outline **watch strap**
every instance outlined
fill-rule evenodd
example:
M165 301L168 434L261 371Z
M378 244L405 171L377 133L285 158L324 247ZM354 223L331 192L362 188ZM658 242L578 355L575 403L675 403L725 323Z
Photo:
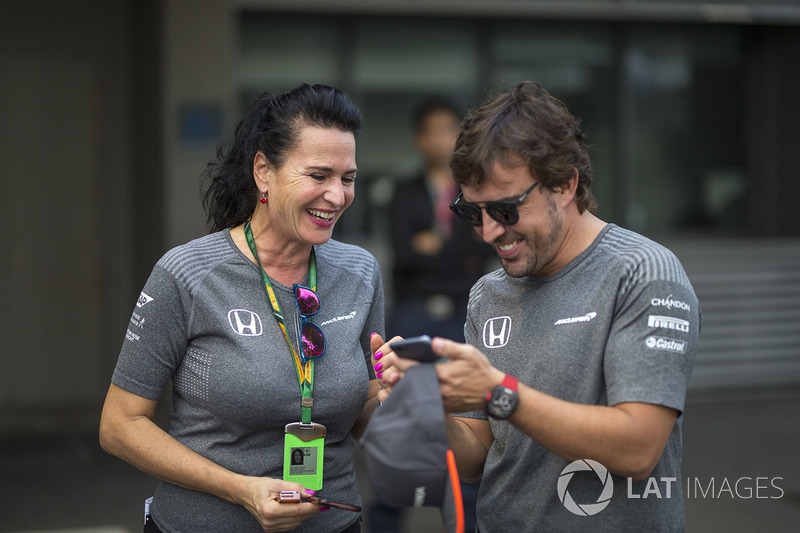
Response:
M501 384L503 386L515 392L518 392L518 379L508 374L506 374Z
M508 374L505 374L503 379L499 385L507 388L515 392L518 392L518 379ZM491 398L494 388L488 392L484 398L484 402L489 402Z

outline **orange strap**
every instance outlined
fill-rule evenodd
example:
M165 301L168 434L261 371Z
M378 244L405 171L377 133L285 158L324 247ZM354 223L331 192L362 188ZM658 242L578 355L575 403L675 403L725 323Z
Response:
M463 499L460 482L457 470L454 454L452 450L448 449L447 454L447 462L451 485L453 490L454 504L456 516L456 524L454 533L464 533L464 510Z

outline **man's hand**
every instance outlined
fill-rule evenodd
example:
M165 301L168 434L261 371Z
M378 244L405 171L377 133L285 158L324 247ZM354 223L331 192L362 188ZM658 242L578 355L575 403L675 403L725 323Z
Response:
M430 230L425 230L417 233L412 237L411 244L412 249L416 252L423 255L435 256L441 252L443 245L443 240L438 234Z
M503 380L504 373L491 365L485 355L471 345L459 343L446 339L437 337L432 340L432 349L439 356L449 360L436 365L444 407L447 412L462 412L474 410L483 410L485 405L484 398L488 392Z

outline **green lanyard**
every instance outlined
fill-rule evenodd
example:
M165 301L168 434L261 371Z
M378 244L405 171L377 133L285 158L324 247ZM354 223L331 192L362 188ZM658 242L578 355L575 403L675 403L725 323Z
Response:
M260 262L251 229L249 219L244 226L244 232L249 247L257 262L265 288L266 293L276 319L283 333L294 360L302 396L301 403L301 422L305 424L311 423L311 409L313 405L314 362L312 358L304 366L288 336L285 321L270 281ZM309 283L312 290L316 291L316 262L314 249L312 245L309 263Z

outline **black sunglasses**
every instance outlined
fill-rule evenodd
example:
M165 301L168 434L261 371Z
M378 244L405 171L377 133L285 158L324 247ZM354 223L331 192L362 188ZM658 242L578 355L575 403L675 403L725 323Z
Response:
M478 203L463 202L462 197L463 193L459 193L449 206L454 213L469 224L475 226L479 226L483 224L481 209L485 209L488 215L494 220L504 225L512 225L518 222L519 218L518 207L540 182L537 181L518 198L513 201L494 201L482 202L485 206L478 205Z

